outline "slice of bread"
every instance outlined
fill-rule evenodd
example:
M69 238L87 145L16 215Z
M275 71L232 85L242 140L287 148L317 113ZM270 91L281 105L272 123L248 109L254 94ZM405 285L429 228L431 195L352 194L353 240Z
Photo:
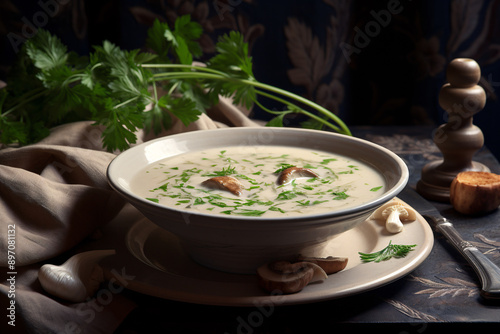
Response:
M450 201L456 211L462 213L472 215L488 213L498 208L500 204L500 175L487 172L468 171L459 173L452 182L450 189Z

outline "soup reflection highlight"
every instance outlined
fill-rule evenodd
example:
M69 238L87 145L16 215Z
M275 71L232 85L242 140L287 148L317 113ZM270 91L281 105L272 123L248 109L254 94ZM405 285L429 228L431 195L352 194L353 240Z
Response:
M319 214L357 206L377 198L384 192L386 185L382 175L366 164L343 156L321 151L281 146L234 146L186 153L153 163L139 173L132 181L132 191L139 196L149 200L175 209L208 214L265 217L287 217L300 215Z

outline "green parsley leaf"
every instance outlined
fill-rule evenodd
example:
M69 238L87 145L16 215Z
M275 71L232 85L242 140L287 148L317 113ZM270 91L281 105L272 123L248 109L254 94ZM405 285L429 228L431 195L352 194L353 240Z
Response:
M146 40L146 45L154 51L158 56L158 60L164 62L170 63L171 62L168 56L169 50L169 44L165 36L165 31L169 30L168 24L158 21L160 20L154 20L152 27L148 31L148 36Z
M27 144L27 135L25 126L22 122L10 121L6 118L0 116L0 140L2 143L9 144L14 142L18 142L23 144Z
M237 173L235 169L235 167L228 166L227 168L223 167L221 171L216 171L202 175L205 176L210 177L215 176L213 177L221 176L225 176L235 174Z
M284 118L286 115L285 113L281 113L267 122L266 125L268 127L283 127L283 122Z
M350 196L344 192L332 192L333 196L334 194L333 200L341 200L346 199Z
M274 174L278 174L282 172L284 170L288 168L295 167L295 165L289 164L282 164L278 169L273 172Z
M331 159L323 159L320 163L320 164L325 165L326 165L333 161L337 161L339 159L333 158L329 158Z
M119 113L119 112L113 110L109 112L110 116L108 118L104 117L97 123L105 126L102 137L103 137L103 143L104 147L111 151L115 149L122 150L126 150L129 146L129 144L136 143L137 138L133 131L142 125L142 116L128 111Z
M32 59L35 66L44 72L65 65L68 57L66 46L56 37L52 35L47 31L43 30L39 30L35 36L26 42L26 53Z
M164 129L170 129L172 122L172 118L168 112L160 106L159 102L158 104L153 104L152 108L144 113L145 121L144 119L146 133L148 133L152 130L154 134L158 134Z
M240 210L235 210L231 211L231 213L244 216L259 216L263 215L266 211L257 210L239 209Z
M279 194L278 193L277 199L284 200L289 200L297 197L297 193L292 190L287 190L289 191L284 191Z
M199 23L191 21L190 15L184 15L180 17L175 21L174 33L178 37L182 38L187 47L189 53L191 53L194 57L198 57L202 55L202 51L200 46L197 41L201 36L203 32L202 26Z
M195 102L185 97L176 98L170 95L163 95L158 102L158 105L165 109L169 111L175 116L186 126L198 119L202 112L198 110Z
M226 73L227 76L250 81L255 81L252 68L252 59L248 55L248 46L244 41L242 35L232 30L230 33L219 38L216 48L218 54L211 58L207 65L211 69ZM235 103L243 105L250 109L256 100L256 94L255 87L239 80L218 80L216 81L210 81L211 92L226 97L233 97Z

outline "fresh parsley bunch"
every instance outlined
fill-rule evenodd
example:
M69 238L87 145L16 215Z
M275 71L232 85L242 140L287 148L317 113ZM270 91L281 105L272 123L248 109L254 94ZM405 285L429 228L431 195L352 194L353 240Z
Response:
M216 46L217 53L204 66L193 66L193 60L202 55L201 49L197 41L202 33L202 27L187 16L177 18L172 30L167 24L156 21L148 32L147 45L153 52L125 51L106 41L87 57L80 57L66 48L57 37L40 28L36 36L26 42L10 74L7 87L0 91L0 142L4 144L17 143L21 145L37 142L49 134L49 129L57 125L82 120L91 120L105 128L102 135L104 148L110 151L126 149L137 140L135 133L139 128L157 133L171 126L173 116L187 125L198 119L199 115L218 102L219 96L231 97L235 103L250 108L254 103L275 116L267 125L272 126L282 126L283 116L292 113L300 113L309 116L318 128L324 128L350 135L349 129L336 115L311 101L287 91L256 81L252 71L252 60L248 53L248 46L238 32L233 31L221 37ZM258 95L283 103L283 111L270 110L259 102Z

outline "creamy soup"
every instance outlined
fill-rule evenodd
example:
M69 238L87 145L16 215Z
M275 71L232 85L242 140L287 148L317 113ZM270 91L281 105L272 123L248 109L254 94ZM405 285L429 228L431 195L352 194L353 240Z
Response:
M307 149L276 146L237 146L186 153L154 163L138 174L132 182L132 189L134 193L151 201L177 209L222 215L273 217L280 217L322 213L355 206L369 201L380 196L385 190L385 181L379 173L364 163L341 156L319 151L312 151ZM284 175L290 175L289 179L283 180Z

